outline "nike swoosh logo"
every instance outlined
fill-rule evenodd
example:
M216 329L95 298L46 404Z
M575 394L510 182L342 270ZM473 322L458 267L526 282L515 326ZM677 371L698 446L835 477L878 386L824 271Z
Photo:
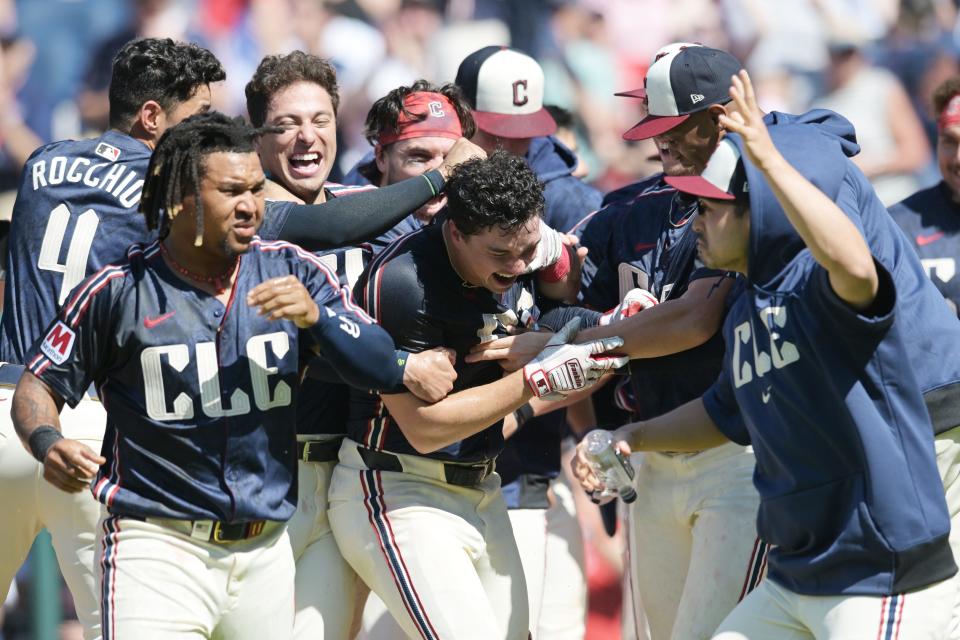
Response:
M148 317L145 317L143 323L144 327L151 330L166 320L175 315L175 311L171 311L164 314L152 318Z
M942 231L927 235L916 235L916 242L918 246L924 246L932 243L940 239L945 235Z

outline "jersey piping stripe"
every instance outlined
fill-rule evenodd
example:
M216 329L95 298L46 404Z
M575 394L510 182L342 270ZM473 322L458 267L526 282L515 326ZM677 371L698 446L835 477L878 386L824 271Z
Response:
M380 286L383 270L390 259L413 237L423 232L427 226L402 237L391 244L372 260L368 270L371 276L366 285L363 295L367 310L373 318L380 322L379 302Z
M370 324L374 322L370 315L352 301L349 289L341 287L339 280L335 275L318 257L296 245L282 241L263 241L256 237L251 244L257 245L262 252L272 252L284 250L292 250L297 257L308 262L318 268L343 302L345 308L357 314L364 323Z
M111 462L110 471L108 476L104 476L94 485L93 492L95 498L102 503L108 506L112 506L113 500L121 485L121 476L119 468L119 433L114 429L113 436L114 439L112 448L113 452L113 458Z
M368 516L403 602L423 640L439 640L439 636L430 621L420 598L414 586L387 517L383 494L381 475L380 471L366 470L361 472L361 482L364 493Z
M740 595L739 594L738 603L740 601L755 588L759 585L765 573L767 554L770 546L757 537L754 543L750 559Z
M378 450L382 449L388 415L380 395L376 394L376 402L375 413L368 421L368 426L364 443L367 448Z
M63 311L61 316L66 324L71 327L76 327L93 297L112 279L124 276L128 269L124 267L109 266L104 268L88 281L87 285L75 295L73 299Z
M100 567L102 577L101 584L101 626L102 640L114 640L115 620L115 602L114 597L116 590L116 559L119 542L117 535L119 531L119 525L117 516L109 516L103 520L103 538L101 543L102 549Z

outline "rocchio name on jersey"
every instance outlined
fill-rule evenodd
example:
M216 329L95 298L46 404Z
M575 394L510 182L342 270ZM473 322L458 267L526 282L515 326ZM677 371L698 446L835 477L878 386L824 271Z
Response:
M32 162L28 168L33 191L65 184L82 185L109 193L125 208L133 208L140 202L144 181L137 168L122 164L115 164L116 159L103 162L96 162L86 157L55 156L51 158L41 158ZM98 155L108 145L101 143L97 151Z

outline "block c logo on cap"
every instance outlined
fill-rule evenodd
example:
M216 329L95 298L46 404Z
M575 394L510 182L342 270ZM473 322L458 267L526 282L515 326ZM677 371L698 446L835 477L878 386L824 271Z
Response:
M513 104L516 106L522 106L527 104L529 100L528 93L527 95L528 84L527 80L523 79L513 82Z
M443 109L443 104L438 101L430 101L428 106L431 116L435 117L440 118L444 117L445 113Z

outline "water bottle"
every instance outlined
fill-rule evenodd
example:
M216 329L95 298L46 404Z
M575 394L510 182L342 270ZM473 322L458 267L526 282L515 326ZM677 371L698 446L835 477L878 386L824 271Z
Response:
M611 432L605 430L597 429L588 433L584 439L585 444L584 453L604 487L601 492L594 492L593 499L597 501L604 497L611 495L618 495L626 503L631 503L638 497L632 485L634 471L632 465L615 446Z

